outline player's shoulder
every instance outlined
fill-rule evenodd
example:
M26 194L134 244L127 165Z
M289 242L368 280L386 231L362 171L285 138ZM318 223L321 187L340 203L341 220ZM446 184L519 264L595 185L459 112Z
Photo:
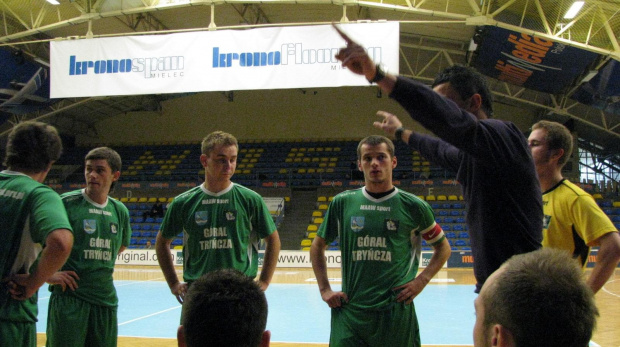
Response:
M66 203L78 200L82 200L83 199L82 190L80 189L81 190L77 190L66 192L60 195L61 199Z
M362 187L354 189L346 190L334 196L333 201L337 201L358 197L363 194L363 187Z
M178 203L184 201L193 197L197 194L201 194L202 192L201 188L200 186L196 186L178 195L173 198L173 204L174 202Z
M592 198L592 196L580 187L572 182L566 179L563 179L559 185L559 187L564 195L576 197L587 197Z
M115 208L120 210L123 211L127 211L128 214L128 209L125 205L125 204L118 200L112 197L108 197L108 203L112 204Z

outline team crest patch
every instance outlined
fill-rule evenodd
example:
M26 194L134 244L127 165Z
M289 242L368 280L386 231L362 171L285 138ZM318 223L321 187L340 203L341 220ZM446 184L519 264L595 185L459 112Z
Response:
M208 221L208 212L206 211L197 211L195 214L195 221L197 225L205 225Z
M92 219L90 220L83 220L83 224L84 230L87 234L92 234L96 231L96 227L97 225L96 220Z
M116 223L110 223L110 230L112 234L116 234L118 231L118 224Z
M551 220L551 216L547 215L544 215L543 222L543 229L547 230L549 227L550 222Z
M232 221L236 220L236 211L225 211L225 217L227 221Z
M385 230L389 232L394 232L398 230L399 225L399 221L397 220L389 219L385 219Z
M357 217L353 216L352 218L351 216L351 227L352 231L357 232L361 231L364 227L365 219L365 217Z

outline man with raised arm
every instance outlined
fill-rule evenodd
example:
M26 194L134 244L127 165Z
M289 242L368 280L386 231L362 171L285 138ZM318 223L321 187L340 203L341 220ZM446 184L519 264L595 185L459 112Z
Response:
M336 27L347 44L336 56L351 72L365 76L368 81L376 84L406 110L412 118L437 135L437 137L420 134L402 127L402 123L396 116L382 111L377 112L383 119L373 125L420 152L426 159L454 172L461 185L466 203L467 218L474 261L474 272L477 282L475 292L479 291L486 278L506 260L513 255L532 251L541 247L543 218L540 186L525 136L513 123L492 119L492 97L484 78L470 67L454 66L446 69L434 80L432 89L418 82L386 73L370 59L364 48L353 41Z

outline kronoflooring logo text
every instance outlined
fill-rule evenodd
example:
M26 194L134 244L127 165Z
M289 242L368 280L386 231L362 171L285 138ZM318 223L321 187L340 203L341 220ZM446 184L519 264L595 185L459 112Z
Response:
M305 48L302 43L283 43L279 51L261 52L227 52L220 49L220 47L213 47L213 57L212 68L226 68L234 66L249 67L258 67L284 65L303 64L307 65L316 64L341 64L334 56L339 52L340 48ZM370 47L365 49L373 61L378 62L382 62L382 47Z
M78 60L77 55L71 55L69 59L69 76L96 74L94 75L109 74L138 73L144 74L144 79L159 78L169 78L184 77L184 64L185 56L179 56L156 57L142 58L129 58L98 60Z

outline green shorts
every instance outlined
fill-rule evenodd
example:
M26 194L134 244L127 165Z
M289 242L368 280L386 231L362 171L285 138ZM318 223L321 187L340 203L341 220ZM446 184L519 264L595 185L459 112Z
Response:
M46 346L51 347L70 346L113 347L117 346L118 327L117 318L117 307L101 306L92 304L71 295L62 295L52 294L50 298L47 325L47 341Z
M421 346L420 341L419 328L416 316L414 304L406 305L402 303L394 303L384 310L353 310L346 307L332 309L331 320L330 347L395 346L406 346L417 347Z
M0 346L16 346L35 347L37 346L36 327L36 323L32 322L16 322L4 320L0 320Z

